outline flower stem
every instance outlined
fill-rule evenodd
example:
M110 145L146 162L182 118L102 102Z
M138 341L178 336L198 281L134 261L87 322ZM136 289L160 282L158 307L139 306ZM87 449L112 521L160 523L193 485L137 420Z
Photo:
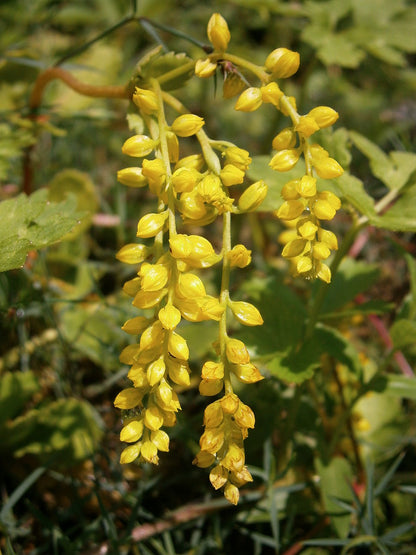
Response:
M230 269L230 261L228 255L231 249L231 213L226 211L223 215L223 262L222 271L221 290L219 300L224 309L219 325L220 354L224 367L224 385L225 393L232 393L233 391L226 355L226 342L228 337L227 330L227 308L229 297Z

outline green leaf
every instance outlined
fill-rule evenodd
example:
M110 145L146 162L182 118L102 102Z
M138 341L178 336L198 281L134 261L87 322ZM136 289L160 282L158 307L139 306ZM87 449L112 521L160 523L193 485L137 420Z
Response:
M395 322L390 329L391 338L393 342L394 348L399 350L405 348L409 346L415 346L416 342L416 322L410 320L404 319L400 319Z
M286 355L273 358L271 362L266 365L273 376L287 383L299 384L312 377L314 372L320 365L320 361L321 347L313 338L307 342L302 344L299 350L293 351Z
M374 206L374 199L366 193L363 182L359 179L345 172L345 173L336 180L334 191L343 199L347 201L358 211L369 219L376 217Z
M350 529L351 519L351 514L342 509L337 503L335 497L350 505L353 503L353 496L349 484L351 484L354 478L353 472L350 464L345 458L335 457L326 466L321 459L317 458L315 460L316 471L320 477L320 487L322 499L325 508L330 517L333 526L339 538L347 538Z
M397 397L401 399L410 399L416 402L416 379L411 377L389 374L391 375L386 376L387 380L386 385L385 392L392 396Z
M331 286L328 290L322 309L322 313L332 313L341 308L346 304L354 300L357 294L361 293L367 290L378 279L379 270L377 266L349 258L345 258L341 264L332 281Z
M102 435L102 424L99 416L90 404L71 398L58 400L40 408L33 410L12 422L8 427L7 433L6 446L15 451L15 456L20 457L27 454L37 455L43 461L56 462L64 466L68 466L92 456Z
M147 81L151 78L157 78L161 79L161 85L164 90L170 90L182 87L185 83L194 73L194 68L192 64L188 69L178 73L180 75L173 75L171 78L165 79L165 75L175 70L179 70L192 63L193 60L184 53L179 53L169 52L165 54L161 53L163 47L157 47L150 52L143 58L141 59L136 67L135 75L133 77L133 82L138 86L142 83Z
M23 266L28 251L45 247L59 240L70 231L78 222L81 215L76 208L76 200L72 197L60 203L55 203L48 201L48 192L45 188L28 197L22 194L15 198L0 202L0 271L5 271Z
M26 372L9 372L3 373L0 377L0 426L4 425L6 421L15 417L20 413L25 405L40 388L38 381L31 370Z
M319 347L321 354L328 354L336 360L348 367L351 372L356 376L361 377L363 373L363 369L360 360L358 352L352 343L340 332L336 329L321 325L319 325L314 332L313 340Z
M394 231L415 232L416 230L416 183L410 187L406 187L400 197L386 213L381 216L374 216L370 218L370 223L378 227Z

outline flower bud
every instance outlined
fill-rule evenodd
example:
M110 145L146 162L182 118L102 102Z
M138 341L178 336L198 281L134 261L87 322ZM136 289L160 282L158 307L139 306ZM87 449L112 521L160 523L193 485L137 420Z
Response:
M230 267L236 267L243 268L249 265L251 261L251 250L249 250L243 245L237 243L227 254L230 261Z
M335 208L326 200L322 200L318 199L314 203L310 211L319 219L324 220L331 220L335 217L336 212Z
M299 184L300 180L296 179L297 180L292 180L286 183L283 187L281 191L281 195L285 201L294 200L298 200L300 196L297 188Z
M221 199L225 194L222 188L222 184L220 178L216 175L212 173L208 173L199 183L197 187L197 191L203 201L209 203L213 203Z
M175 384L187 387L190 385L189 367L185 361L169 359L168 364L168 369L169 377Z
M175 166L175 170L185 167L190 169L194 169L199 172L204 166L205 161L201 154L194 154L183 158L178 161Z
M207 78L211 77L215 72L218 64L211 62L210 58L200 59L196 61L195 68L195 73L198 77L203 78Z
M124 332L134 335L139 335L147 328L149 324L149 320L142 316L137 316L126 321L121 328Z
M128 280L128 281L124 283L123 288L124 293L133 298L140 289L140 279L138 278L133 278L132 280Z
M216 428L222 423L223 419L223 411L220 403L217 401L212 403L205 408L204 415L204 426L207 428Z
M201 129L204 124L204 119L196 115L192 114L184 114L177 117L172 124L171 129L172 132L181 137L187 137L191 136L195 134Z
M298 260L296 264L296 269L299 274L305 273L309 272L312 268L312 262L310 258L306 256L301 256Z
M120 433L120 440L124 442L131 443L136 442L142 437L144 426L143 420L133 420L123 427Z
M142 290L137 293L132 303L136 307L142 309L146 309L151 308L157 305L163 298L167 294L167 290L168 289L164 288L159 290L153 291L148 291Z
M228 478L228 470L219 464L210 471L209 478L210 481L215 490L217 490L224 486L227 482Z
M179 144L178 139L176 134L171 131L167 131L166 133L166 137L169 159L170 163L175 163L178 161L179 157Z
M221 180L224 185L228 187L234 185L243 183L245 175L243 171L237 167L231 164L227 164L221 169L220 176Z
M255 87L250 87L243 92L238 99L235 106L235 110L246 112L256 111L262 104L262 94L260 89Z
M344 173L343 169L338 162L334 159L329 157L325 157L317 160L313 160L313 165L319 177L326 179L330 179L338 177Z
M199 385L199 391L201 395L206 396L214 396L218 394L223 388L223 381L222 379L220 380L201 380L201 381Z
M240 197L238 201L238 207L241 212L248 212L256 210L261 204L264 200L267 194L268 188L264 182L265 181L261 180L254 183L247 188Z
M132 462L137 459L140 454L141 448L141 443L136 443L138 444L131 445L125 448L122 452L120 456L120 463L123 464L127 464Z
M318 194L319 199L328 201L335 210L339 210L341 206L341 202L339 198L333 193L329 191L323 191Z
M307 239L295 239L286 244L282 252L282 256L286 258L290 258L298 256L303 253L304 250L307 243Z
M285 172L291 170L297 163L300 157L301 151L298 149L285 149L278 152L273 157L269 163L269 165L272 169L276 171Z
M146 372L148 382L151 387L159 383L165 374L166 367L162 356L149 365Z
M299 224L297 229L300 236L305 239L309 240L313 240L315 237L316 232L320 229L318 226L309 220L304 220Z
M298 70L300 63L300 54L285 48L277 48L270 53L266 59L265 64L265 68L276 78L287 78L292 76Z
M150 463L154 464L158 464L159 460L157 454L157 447L150 441L146 441L142 443L141 454L143 458L143 459Z
M153 431L151 432L150 439L152 443L156 446L157 450L164 452L168 452L169 450L169 437L167 433L162 430L158 429L160 430Z
M264 379L264 378L260 373L257 367L250 363L246 364L232 366L232 370L235 375L239 381L246 384L255 383Z
M183 167L174 171L171 180L172 185L177 193L187 192L191 192L196 186L198 182L201 177L201 175L197 170L189 168Z
M134 103L138 106L141 111L146 114L151 114L159 110L157 95L153 91L136 87L132 98Z
M226 355L229 362L236 364L245 364L250 362L250 357L245 344L241 341L237 339L228 339L226 346Z
M225 150L225 164L231 164L236 167L243 171L247 170L252 160L250 156L248 151L235 146L229 147Z
M194 274L190 273L181 273L179 275L176 287L176 294L183 298L189 298L202 297L206 295L205 288L202 281L199 277Z
M322 263L318 272L317 277L326 283L330 283L331 281L331 271L329 267L327 265Z
M332 250L337 250L338 248L338 243L336 235L332 232L328 230L322 229L324 228L319 228L318 233L318 237L320 241L328 245L328 247Z
M158 317L161 322L164 329L171 330L175 329L181 320L181 316L180 312L177 308L170 304L169 304L159 310Z
M222 410L225 414L233 415L237 409L239 405L239 399L237 395L233 393L227 393L219 402L221 406Z
M329 107L325 106L318 106L310 111L308 115L313 117L320 129L328 127L334 124L338 120L339 115L336 111Z
M154 194L159 195L161 192L166 180L166 168L162 159L156 158L157 159L150 160L144 159L142 165L142 172L144 176L148 179L150 189Z
M211 17L208 23L207 30L207 35L215 50L222 52L226 50L230 39L230 32L226 20L218 13L214 13Z
M278 106L281 98L285 95L280 89L276 82L272 82L260 88L262 96L262 101L266 103L270 103L274 105L274 106Z
M116 397L114 402L114 406L121 409L126 410L134 408L141 402L143 396L143 392L138 389L134 388L127 388L120 392Z
M244 467L245 457L244 448L240 447L235 444L231 444L228 449L226 454L221 463L224 467L230 471L234 471L238 472Z
M238 487L231 483L232 482L227 482L227 483L224 489L224 495L227 500L233 505L237 505L239 500L239 492Z
M304 209L304 203L300 200L288 200L290 201L285 201L275 213L279 219L288 220L292 220L299 217L303 213Z
M319 126L313 117L309 115L300 117L298 122L295 126L295 130L299 133L306 137L310 137L314 133L319 130Z
M116 257L121 262L129 264L137 264L141 262L147 258L151 254L151 249L144 245L131 243L124 246L117 252Z
M143 187L147 185L147 181L146 177L142 173L142 169L138 167L128 167L130 168L125 168L117 172L117 177L118 181L124 185L131 187L138 188Z
M122 153L134 157L142 157L147 155L154 150L157 145L156 141L145 135L134 135L125 141L122 147Z
M144 423L147 428L151 430L158 430L163 424L163 414L160 408L155 404L149 404L148 408L145 410Z
M195 465L201 468L207 468L211 466L215 461L215 456L212 454L205 451L200 451L196 456L192 462Z
M168 216L167 212L162 213L151 213L147 214L140 219L138 223L137 230L137 236L141 238L148 238L156 236L163 228Z
M141 279L141 289L144 291L157 291L163 288L166 284L168 280L169 276L168 268L162 264L151 264L144 262L142 265L138 274Z
M291 126L282 130L279 134L274 137L272 144L273 149L279 151L288 149L292 149L296 144L297 137L295 131Z
M176 359L184 360L188 360L189 356L189 349L186 340L181 336L174 332L169 333L168 346L168 351L170 355Z
M330 256L331 252L327 245L325 243L319 242L315 242L313 246L312 257L318 260L324 260L328 258Z
M207 215L207 207L204 203L204 199L199 195L197 190L194 191L182 193L178 205L180 211L183 218L187 218L191 220L197 220L203 218Z
M214 454L221 448L224 442L224 431L219 428L209 428L203 433L199 441L201 450Z
M253 429L255 426L255 416L251 408L240 401L237 411L234 414L235 420L240 427L249 428Z
M223 379L224 375L224 367L223 363L219 363L211 361L206 361L202 368L201 375L202 379L207 380L214 380Z
M256 307L249 303L241 301L235 302L230 301L229 305L234 315L238 321L244 325L249 326L255 326L263 324L263 320L260 313Z
M308 175L304 175L298 182L296 186L296 189L299 195L305 198L310 198L316 196L316 179Z

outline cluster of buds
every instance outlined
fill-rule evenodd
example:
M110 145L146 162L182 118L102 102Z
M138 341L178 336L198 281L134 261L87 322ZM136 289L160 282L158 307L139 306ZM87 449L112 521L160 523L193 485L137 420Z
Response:
M248 302L232 301L229 296L229 280L231 267L243 268L250 264L251 252L243 244L231 245L231 214L239 214L255 210L265 198L268 188L262 180L252 184L236 196L233 187L242 185L251 160L248 152L227 141L211 141L203 131L204 119L194 114L181 113L168 125L165 112L172 109L181 112L186 111L176 98L162 90L156 79L151 79L144 88L136 88L133 99L146 125L149 134L135 135L126 140L122 148L123 154L142 159L140 165L124 168L118 172L118 181L130 187L147 187L157 198L157 211L143 215L137 224L137 237L148 242L127 244L118 252L117 257L122 262L139 265L137 275L124 284L123 291L133 298L132 304L142 313L124 323L123 330L138 337L138 342L125 348L120 357L121 362L132 366L127 375L133 385L120 392L115 401L115 406L125 411L124 425L120 435L121 440L131 444L122 451L121 462L127 463L137 460L158 464L158 451L169 451L169 436L162 428L174 425L180 405L174 386L190 387L189 350L186 340L179 333L182 318L192 323L210 319L219 322L217 362L209 361L203 365L200 392L204 395L216 395L225 390L223 400L214 405L220 407L222 418L214 425L222 430L222 443L208 448L206 439L213 424L212 418L205 418L206 430L201 439L201 450L194 463L204 467L216 463L226 481L218 479L213 483L216 488L223 486L226 497L233 503L238 502L238 487L252 478L244 465L243 441L247 435L247 429L254 426L254 414L234 395L231 378L250 384L262 379L260 372L250 361L247 349L241 341L229 337L227 331L227 312L231 312L239 323L250 326L261 325L263 321L258 310ZM216 253L212 244L203 236L177 232L177 226L205 226L219 217L223 219L223 244L220 252ZM198 271L220 262L223 266L222 286L218 296L208 295ZM180 157L181 139L195 136L199 147L197 153ZM213 411L208 406L206 415Z

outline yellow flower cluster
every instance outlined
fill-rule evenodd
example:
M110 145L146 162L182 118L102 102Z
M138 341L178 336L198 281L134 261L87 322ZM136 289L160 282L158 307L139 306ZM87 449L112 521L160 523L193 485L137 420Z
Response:
M240 95L235 106L236 110L246 112L256 111L263 103L270 103L292 120L292 125L279 132L274 139L272 146L276 152L269 164L274 171L285 172L293 169L303 154L306 169L305 174L287 183L281 192L285 202L275 213L280 219L293 224L294 233L283 235L290 238L283 251L283 256L289 258L294 262L295 272L307 278L317 277L326 282L330 282L331 274L329 267L323 262L337 246L337 240L333 233L322 229L320 220L331 220L341 205L340 200L329 191L318 192L316 176L323 179L332 179L341 175L343 170L336 160L330 157L327 151L317 144L310 144L309 139L316 131L331 126L338 118L337 112L330 107L322 106L312 109L307 115L300 115L297 111L295 98L286 96L277 83L276 79L288 78L295 74L300 64L299 54L286 48L277 48L268 55L262 68L226 52L230 39L230 35L227 24L220 14L213 14L208 25L208 35L214 50L208 57L197 62L195 72L201 77L210 77L220 65L226 77L225 85L230 74L238 73L237 67L253 72L261 82L261 86L246 88ZM229 86L224 88L224 97L232 96ZM240 90L241 81L235 90L236 95Z
M208 361L203 365L200 392L204 395L216 395L225 389L224 397L207 407L204 421L206 429L201 439L201 450L194 463L205 467L216 463L210 479L216 489L224 486L225 497L235 504L238 499L238 486L252 479L244 464L243 441L247 435L247 429L254 426L254 414L233 392L231 376L244 383L253 383L262 379L260 372L251 362L246 347L241 341L229 337L227 331L227 311L232 313L237 322L249 326L261 325L263 321L259 312L251 303L230 300L229 283L231 267L244 268L251 262L251 253L243 244L231 245L231 215L254 211L267 195L267 187L262 180L247 187L236 202L230 191L244 182L251 159L247 151L225 141L211 141L203 131L204 119L196 115L188 113L176 98L162 90L156 79L151 79L144 88L136 88L133 99L146 125L149 134L135 135L126 140L122 148L123 154L142 159L140 166L127 167L118 172L118 181L130 187L147 187L158 198L158 211L141 216L137 226L137 238L153 240L153 244L128 244L118 252L117 257L122 262L139 265L137 275L124 284L123 291L133 298L132 304L143 313L125 322L122 330L139 337L138 342L125 348L120 357L121 362L131 366L128 376L133 385L120 392L115 401L115 406L126 411L120 439L130 444L121 454L121 463L127 463L137 460L158 464L158 451L169 451L169 437L162 428L174 425L180 405L174 386L190 386L189 353L187 342L177 331L182 319L192 322L210 320L219 321L218 348L218 361ZM218 255L209 241L203 236L177 232L178 215L182 226L205 226L221 216L223 220L223 244ZM198 271L221 261L223 266L222 284L219 297L208 295ZM200 151L181 158L180 151L182 138L196 136ZM172 109L180 113L171 123L167 123L165 112ZM218 432L223 441L209 444L208 437ZM222 40L214 24L210 31L217 42ZM213 406L217 415L213 421Z

